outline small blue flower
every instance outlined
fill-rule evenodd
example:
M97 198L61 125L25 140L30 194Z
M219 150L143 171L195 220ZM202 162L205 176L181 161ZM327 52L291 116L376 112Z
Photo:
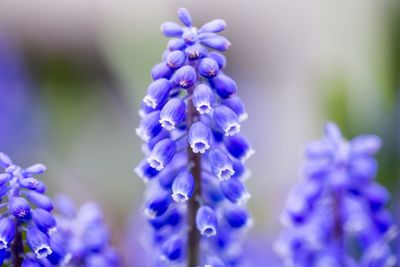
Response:
M201 234L207 237L215 236L217 233L217 218L215 214L214 210L207 206L201 206L198 210L196 216L196 225Z
M178 16L178 17L182 22L185 26L190 27L192 26L192 20L191 16L189 12L186 8L180 8L177 10Z
M156 217L163 215L167 210L169 206L171 201L171 197L168 193L164 192L155 192L150 198L147 202L146 205L145 209L145 213L148 218L153 219Z
M206 114L207 114L212 110L212 106L214 102L214 94L210 88L210 87L204 84L199 84L194 89L192 98L193 104L196 109L201 115Z
M181 259L183 255L183 242L180 238L173 236L162 244L161 249L161 254L162 260L169 262L172 262L177 261Z
M216 33L224 30L226 26L226 22L224 20L220 19L215 19L203 25L199 30L200 33L205 32Z
M220 181L224 181L230 179L230 178L234 173L231 160L228 157L225 153L218 149L216 149L209 152L209 162L211 167L211 171L215 174Z
M144 116L140 123L138 128L136 130L137 135L144 141L147 142L152 138L153 138L159 134L162 129L162 127L159 122L160 118L160 111L156 110Z
M211 34L203 34L205 35L201 36L200 35L201 43L211 48L221 51L225 51L229 49L231 45L230 41L226 38L222 36Z
M14 238L16 230L16 226L14 220L8 217L7 217L0 220L0 249L2 250L9 247L11 245L10 244Z
M218 95L223 99L229 98L230 97L235 94L237 90L237 86L235 82L231 78L226 75L222 74L219 74L219 75L212 79L212 83Z
M31 192L27 192L26 195L27 199L37 206L37 207L50 211L53 209L53 204L50 198L45 195L34 191L29 191Z
M183 31L182 27L176 23L172 22L166 22L161 25L161 32L167 37L178 37L182 35Z
M185 104L181 99L177 98L172 98L174 99L169 100L161 110L159 123L160 123L162 127L170 131L176 128L180 123L184 121L185 117Z
M199 45L192 45L190 46L189 46L185 49L185 53L190 61L195 61L204 57L207 55L207 51L203 46Z
M29 220L31 215L31 211L30 206L27 200L21 197L15 197L11 199L9 205L9 209L10 213L14 216L19 220Z
M39 209L35 209L32 213L32 218L36 225L41 231L50 235L55 232L56 232L56 222L55 218L51 213L46 210L38 208Z
M194 153L204 153L210 148L211 142L211 138L212 134L210 128L203 123L201 122L197 122L193 123L189 130L188 137L188 141Z
M217 126L224 132L225 136L232 136L236 134L240 131L240 126L239 122L238 117L234 111L233 111L229 108L225 106L222 105L214 109L214 119Z
M226 57L222 54L218 52L214 51L208 54L208 56L216 61L219 67L219 69L224 69L227 63Z
M186 47L185 41L180 38L174 38L176 39L172 39L168 42L167 47L169 51L182 50Z
M207 57L202 59L201 58L199 65L199 73L203 76L207 78L212 78L218 75L219 70L219 66L217 62L213 59L209 57Z
M236 179L230 179L220 183L221 191L227 199L233 203L236 203L240 205L245 204L251 196L242 182Z
M146 159L143 159L139 165L135 168L135 173L140 177L144 180L143 181L147 182L151 179L157 176L160 173L156 169L151 167L149 163L148 163Z
M160 171L165 168L165 167L172 159L175 154L176 150L176 146L174 142L170 139L163 139L155 145L151 153L147 159L147 160L151 167L159 171Z
M189 88L195 84L197 80L197 77L196 72L192 66L187 66L184 66L177 70L174 75L174 80L175 84L185 89Z
M236 135L226 138L225 145L226 148L232 156L241 160L245 160L249 158L254 152L250 145L248 141L244 136L240 134L236 134Z
M143 100L144 103L148 106L153 108L153 109L157 108L167 100L170 88L170 84L168 80L164 78L159 78L161 79L156 80L149 85L148 89L147 94Z
M168 67L174 70L174 69L178 69L182 67L184 65L186 58L186 57L185 53L179 50L175 50L167 54L165 61Z
M174 71L164 62L162 62L157 64L152 68L151 73L151 75L153 80L157 80L162 78L169 79Z
M27 234L27 241L29 246L36 255L37 259L41 259L46 257L52 253L52 251L50 247L50 241L48 236L44 233L38 229L34 227L32 227L28 229Z
M247 210L241 207L235 206L229 208L224 211L224 217L227 223L233 228L241 228L246 226L249 222L249 216Z
M172 186L172 198L177 202L184 202L188 200L192 196L194 189L194 179L191 173L187 172L181 172L174 180Z
M241 122L245 121L248 117L248 115L245 108L242 100L236 95L234 95L229 98L225 99L222 100L222 104L226 106L235 112L238 117L239 121L240 122Z

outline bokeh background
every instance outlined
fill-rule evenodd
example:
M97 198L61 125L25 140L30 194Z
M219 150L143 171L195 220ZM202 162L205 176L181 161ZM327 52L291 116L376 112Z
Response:
M349 138L360 133L376 133L382 137L384 145L379 155L380 169L378 179L393 192L391 208L399 219L400 209L400 1L376 0L301 0L297 1L281 0L214 1L130 0L36 0L2 0L0 4L0 150L7 153L22 165L41 162L49 166L45 179L51 196L61 191L68 193L79 203L89 200L101 202L113 231L114 242L121 245L128 236L132 242L132 251L139 240L135 234L126 235L127 221L138 216L144 185L133 172L133 168L141 159L140 141L133 132L139 121L137 110L149 83L151 67L159 61L167 41L160 33L158 25L167 20L176 20L176 9L181 6L188 7L197 25L215 18L224 18L229 25L224 34L234 44L229 52L227 73L237 80L240 94L246 104L250 117L241 128L252 142L257 153L247 162L253 174L247 185L253 196L249 204L255 221L247 248L264 262L268 259L271 266L282 266L272 253L271 244L279 231L279 214L283 207L286 195L299 178L303 144L322 135L324 121L331 120L337 122ZM125 249L125 266L143 266L134 258L129 258L129 249ZM136 222L133 227L140 230L144 225Z

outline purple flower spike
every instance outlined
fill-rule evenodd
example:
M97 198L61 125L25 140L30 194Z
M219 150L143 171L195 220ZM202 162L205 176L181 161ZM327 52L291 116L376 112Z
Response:
M250 216L245 207L250 195L244 184L250 173L244 164L253 151L247 139L242 135L238 135L241 127L240 123L248 117L242 100L237 95L237 83L224 72L228 61L219 51L226 51L230 46L229 40L219 34L227 27L225 21L221 19L212 20L199 28L195 26L188 10L181 7L178 11L178 17L182 25L172 22L162 23L161 30L164 35L171 38L162 54L162 62L155 65L151 72L153 80L148 89L139 112L142 119L136 133L144 142L142 149L146 158L135 168L135 172L146 184L144 211L149 228L146 246L156 251L152 262L153 266L246 266L241 251L242 235L251 224ZM101 258L93 258L92 262L102 263ZM217 224L225 231L219 231Z
M380 147L380 137L369 135L362 135L348 141L343 137L339 128L335 123L326 123L325 132L325 137L306 145L304 171L304 180L290 193L282 218L285 228L276 244L276 249L288 265L295 266L391 266L394 258L390 248L390 241L394 238L393 223L388 212L385 208L389 200L389 193L385 188L374 181L377 168L377 163L373 157ZM359 249L354 250L355 243Z
M9 157L0 152L1 161L1 165L4 169L4 173L0 173L0 194L3 207L7 209L3 214L0 224L0 262L4 261L6 256L15 264L26 266L42 266L41 260L45 260L52 252L49 242L49 235L54 233L56 229L55 217L49 212L53 209L52 201L45 195L46 187L44 183L32 176L41 174L46 171L46 167L42 164L35 164L27 168L23 168L13 164ZM48 209L46 211L41 208ZM14 241L19 239L21 241Z

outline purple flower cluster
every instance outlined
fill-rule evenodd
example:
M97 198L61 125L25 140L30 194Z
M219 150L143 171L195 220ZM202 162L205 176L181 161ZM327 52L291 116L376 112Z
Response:
M51 244L53 248L53 253L49 256L53 261L54 264L60 265L90 267L116 267L120 266L119 257L114 248L110 243L110 232L106 224L102 211L98 205L92 202L86 203L77 210L74 204L70 198L64 195L60 195L55 199L56 211L57 211L56 218L58 230L51 238Z
M226 51L230 46L230 42L224 37L217 34L226 27L225 21L218 19L209 22L199 28L194 27L189 12L182 7L178 11L178 16L184 26L171 22L162 23L161 30L166 37L172 37L162 57L162 62L155 65L150 73L154 81L149 86L140 111L141 121L137 131L138 136L144 141L143 150L146 156L134 171L147 183L144 211L152 230L152 247L159 255L156 260L156 266L184 265L191 266L240 266L241 238L252 221L245 206L250 196L243 182L248 176L244 163L253 151L247 139L240 132L240 124L247 116L243 102L236 94L237 86L234 80L224 73L226 59L219 51Z
M5 264L12 262L14 266L42 266L48 262L48 256L52 254L52 248L50 244L50 238L56 230L56 221L54 217L51 213L53 206L52 200L45 195L46 187L44 183L34 178L35 175L42 174L47 168L41 164L36 164L24 169L19 166L14 164L8 156L0 152L0 166L5 170L0 175L0 206L1 210L0 217L0 263Z
M303 167L305 179L290 193L282 218L285 228L276 244L276 249L283 258L287 266L297 266L301 267L322 266L376 267L393 266L396 258L392 255L389 243L394 237L395 231L390 214L385 208L389 198L389 193L384 187L375 182L375 177L377 170L377 163L373 155L379 150L381 143L379 137L372 135L361 135L349 141L343 138L339 129L334 123L327 123L325 130L325 137L320 140L311 143L306 147L305 154L307 159Z

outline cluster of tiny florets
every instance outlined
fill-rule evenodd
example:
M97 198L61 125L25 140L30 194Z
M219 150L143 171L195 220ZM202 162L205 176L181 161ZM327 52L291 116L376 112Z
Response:
M193 196L200 205L196 217L196 227L202 236L200 250L200 262L204 265L217 266L240 266L240 241L244 230L252 223L245 205L250 195L243 182L248 176L244 163L253 152L247 140L240 132L240 123L248 117L242 101L236 94L237 86L234 80L224 73L226 59L219 51L226 51L230 46L230 42L224 37L217 34L226 27L225 21L218 19L209 22L199 28L194 27L189 12L181 7L178 11L178 16L184 26L171 22L162 23L161 30L166 37L174 37L168 43L167 48L162 57L162 62L155 65L151 72L153 80L148 89L140 110L141 121L136 133L144 140L143 149L146 156L136 169L136 173L147 183L144 212L151 226L153 239L151 246L156 248L160 256L155 260L164 264L178 264L184 262L186 257L187 227L187 204ZM193 153L201 157L201 179L197 181L190 170L196 167L189 157ZM193 195L196 187L201 187L201 196Z

